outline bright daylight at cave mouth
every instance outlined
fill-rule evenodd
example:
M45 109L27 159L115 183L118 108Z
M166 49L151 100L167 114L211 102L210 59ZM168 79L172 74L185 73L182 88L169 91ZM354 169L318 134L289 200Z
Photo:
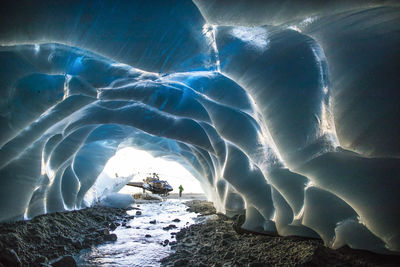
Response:
M138 182L154 173L158 174L161 179L166 179L173 189L172 193L179 193L179 186L182 185L186 193L191 193L202 194L203 191L199 182L192 174L181 165L174 161L161 158L156 158L149 154L148 152L131 148L125 148L118 151L114 157L110 158L104 168L102 175L105 175L111 178L117 177L132 177L131 181ZM141 191L140 189L136 190L131 187L124 187L118 192L127 193Z
M400 2L395 0L300 1L152 0L117 1L113 0L71 1L51 0L5 1L0 16L0 237L0 266L359 266L400 266Z

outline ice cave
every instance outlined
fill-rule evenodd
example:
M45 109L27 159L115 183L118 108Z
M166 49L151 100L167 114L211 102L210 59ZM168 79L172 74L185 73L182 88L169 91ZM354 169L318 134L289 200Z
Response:
M0 222L8 222L59 211L79 209L93 204L84 197L93 189L108 160L124 148L140 149L152 155L179 163L199 181L203 190L219 211L229 216L244 213L246 218L243 228L256 232L321 238L326 246L333 248L344 246L384 253L400 253L400 7L398 1L257 1L199 0L71 1L23 0L3 5L0 27L0 147ZM120 184L130 182L122 177L113 181Z

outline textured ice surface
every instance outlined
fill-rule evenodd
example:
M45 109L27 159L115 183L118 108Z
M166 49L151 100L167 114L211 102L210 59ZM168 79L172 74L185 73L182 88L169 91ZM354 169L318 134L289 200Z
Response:
M102 197L101 201L99 202L103 205L116 208L127 208L132 204L134 203L133 195L116 193L111 194L111 193Z
M400 252L400 125L399 120L400 80L400 9L388 0L384 6L374 2L331 5L330 9L309 5L295 15L283 7L271 7L267 2L257 7L253 2L249 9L280 9L280 19L269 19L260 14L235 16L237 9L220 0L214 8L203 1L170 1L134 1L119 3L105 1L99 6L84 5L78 1L65 5L53 0L45 10L37 2L23 1L24 11L10 5L1 23L0 72L0 221L28 218L44 213L85 207L100 199L119 204L125 200L114 194L129 180L123 177L116 179L100 175L107 161L120 149L130 147L145 150L155 156L177 161L189 170L200 182L204 191L220 211L230 215L246 212L245 228L255 231L322 238L327 246L337 248L344 245L381 252ZM218 12L225 4L227 8L223 16Z

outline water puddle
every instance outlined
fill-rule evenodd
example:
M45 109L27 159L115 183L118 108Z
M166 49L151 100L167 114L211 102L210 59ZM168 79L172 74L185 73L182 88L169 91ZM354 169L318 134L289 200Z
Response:
M132 228L119 226L114 232L118 237L116 242L101 245L82 251L78 257L77 262L79 266L160 266L159 260L169 255L171 250L169 245L163 246L163 241L168 240L170 242L175 241L175 237L170 234L173 232L177 232L184 227L196 223L197 214L185 211L187 208L180 199L168 199L167 201L155 203L149 203L135 204L134 207L139 207L142 215L136 215L136 210L127 211L129 215L135 215L134 219L127 222L127 226ZM168 230L162 229L171 225L177 226ZM154 220L156 220L155 224L149 222Z

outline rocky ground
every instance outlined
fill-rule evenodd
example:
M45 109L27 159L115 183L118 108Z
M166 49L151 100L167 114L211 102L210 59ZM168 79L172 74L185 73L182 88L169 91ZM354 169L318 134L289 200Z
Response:
M238 225L239 218L231 219L223 215L210 215L205 224L195 224L183 229L176 234L177 242L172 244L175 253L162 260L162 266L400 266L400 257L375 254L371 252L351 249L346 246L335 251L324 246L321 240L296 237L282 237L261 235L240 231ZM202 201L190 201L186 203L191 211L198 212L204 215L216 214L211 203Z
M90 208L76 211L55 213L39 216L29 221L23 221L12 223L6 223L0 224L0 267L7 266L76 266L75 260L71 255L80 251L81 249L88 248L92 245L107 242L112 242L116 240L117 236L111 233L117 226L127 224L125 223L133 217L127 215L126 210L97 206Z
M400 257L375 254L367 251L355 250L345 247L338 250L332 250L324 246L321 240L293 237L284 237L260 235L240 230L240 224L244 217L231 218L216 213L212 203L200 200L185 201L189 211L199 213L200 217L206 218L205 222L189 226L174 234L177 240L165 244L172 247L175 252L161 261L163 266L400 266ZM50 214L39 216L29 221L0 224L0 267L7 266L77 266L72 255L83 249L98 244L115 241L118 237L110 232L120 225L128 227L126 223L134 217L127 214L126 210L97 206L77 211Z

